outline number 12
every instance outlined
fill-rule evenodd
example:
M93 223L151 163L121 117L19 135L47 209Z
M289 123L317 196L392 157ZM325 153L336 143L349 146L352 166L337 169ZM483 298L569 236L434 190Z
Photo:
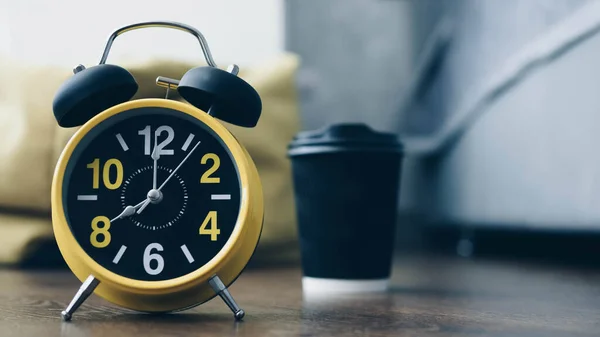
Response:
M174 155L174 149L166 149L164 148L173 141L174 137L174 131L172 127L164 125L162 125L155 130L154 136L155 140L163 133L166 132L168 137L159 144L155 144L159 155ZM144 136L144 155L150 155L152 150L151 147L151 126L147 125L144 129L138 131L138 135Z

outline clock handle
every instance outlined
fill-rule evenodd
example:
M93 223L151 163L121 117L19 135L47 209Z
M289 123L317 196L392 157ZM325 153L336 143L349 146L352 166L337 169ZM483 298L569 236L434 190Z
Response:
M216 275L215 275L210 278L208 282L211 287L215 293L217 293L230 309L234 314L235 320L242 320L245 315L245 311L239 307L228 290L223 283L220 278Z
M207 64L212 67L217 67L211 53L207 42L202 33L194 27L182 23L167 21L149 21L128 25L120 28L114 31L109 37L99 64L105 64L107 59L113 42L118 36L129 31L145 28L154 27L168 28L181 30L189 33L195 36L198 40L203 52Z
M78 291L68 306L65 310L60 313L64 321L67 321L71 320L73 314L81 305L93 292L100 282L93 275L89 275L87 279L83 283L80 287Z

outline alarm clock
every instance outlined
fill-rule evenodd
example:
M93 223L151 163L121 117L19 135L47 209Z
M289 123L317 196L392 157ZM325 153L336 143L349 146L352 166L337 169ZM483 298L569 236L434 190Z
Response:
M70 139L60 156L54 172L51 194L53 228L57 244L66 263L82 284L75 296L62 314L63 320L69 320L82 303L93 293L119 306L141 312L160 313L184 310L203 303L219 295L240 321L245 315L228 290L248 263L259 241L264 213L262 187L256 167L247 151L219 120L244 127L254 127L258 122L262 107L261 99L253 87L237 76L239 68L233 65L224 70L217 67L204 37L197 29L181 23L157 21L137 23L117 29L109 37L99 64L88 68L80 64L74 70L74 75L60 86L53 101L53 113L61 127L80 127ZM190 33L199 41L207 65L189 69L180 80L158 76L156 84L166 88L166 98L131 100L139 87L133 77L125 68L106 62L113 41L122 33L146 27L174 28ZM168 99L169 90L175 90L186 102Z

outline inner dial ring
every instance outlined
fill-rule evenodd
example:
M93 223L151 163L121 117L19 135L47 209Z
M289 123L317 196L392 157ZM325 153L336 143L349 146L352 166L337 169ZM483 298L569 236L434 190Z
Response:
M158 230L170 227L179 221L184 215L187 207L188 197L188 192L184 180L176 172L173 177L165 187L167 191L168 195L161 198L161 202L156 203L152 202L141 214L136 214L126 219L130 222L141 228L149 230ZM128 205L133 205L139 203L147 195L138 195L139 188L132 188L136 193L132 192L128 194L127 192L132 190L129 186L141 184L149 190L151 189L150 183L152 182L153 166L145 166L135 171L123 182L120 199L123 209ZM165 198L171 199L175 198L181 201L179 203L181 206L175 215L167 220L163 220L160 224L152 224L147 220L156 220L156 217L148 216L149 213L154 213L158 211L161 213L168 212L170 208L163 205ZM156 170L159 176L157 188L164 178L172 173L173 169L158 165ZM174 190L175 186L178 186L178 191ZM164 173L164 177L160 176Z

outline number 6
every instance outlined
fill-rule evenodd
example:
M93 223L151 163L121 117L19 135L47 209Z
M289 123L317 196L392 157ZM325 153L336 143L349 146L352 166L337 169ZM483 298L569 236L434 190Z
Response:
M151 253L152 250L155 249L158 251L163 251L163 247L158 243L150 243L146 248L144 252L143 258L143 262L144 268L147 273L151 275L157 275L161 273L164 267L164 260L160 254L156 253ZM156 260L157 264L156 268L151 268L150 264L152 260Z

